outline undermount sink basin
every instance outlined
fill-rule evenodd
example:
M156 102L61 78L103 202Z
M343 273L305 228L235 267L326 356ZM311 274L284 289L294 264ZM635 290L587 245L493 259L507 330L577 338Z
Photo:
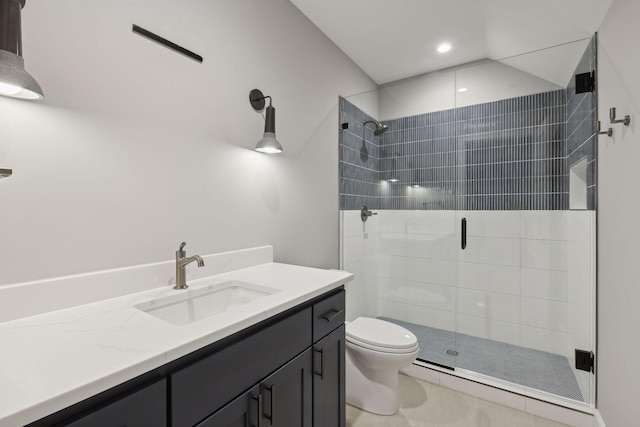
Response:
M178 291L173 295L145 302L134 306L136 308L156 317L176 325L185 325L225 312L239 310L245 305L273 294L280 290L241 281L229 281L196 289L191 289L185 292Z

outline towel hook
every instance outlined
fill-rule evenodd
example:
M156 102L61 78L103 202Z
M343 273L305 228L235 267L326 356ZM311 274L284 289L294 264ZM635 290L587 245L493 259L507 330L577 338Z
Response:
M610 108L610 123L613 124L622 123L626 126L630 125L631 118L629 115L625 115L623 119L616 119L616 109L617 108L614 107Z
M605 134L610 137L614 136L613 135L613 130L610 126L608 129L609 130L603 131L601 129L601 122L599 121L597 121L596 132L596 134L600 135L604 135Z

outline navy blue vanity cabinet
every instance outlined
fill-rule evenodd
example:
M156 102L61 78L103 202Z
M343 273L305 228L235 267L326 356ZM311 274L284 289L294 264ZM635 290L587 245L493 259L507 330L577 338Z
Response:
M170 396L171 427L190 427L197 424L249 389L259 384L271 374L277 371L312 346L312 308L308 307L293 313L289 313L274 323L265 325L259 330L234 342L222 343L223 347L180 369L170 375ZM267 390L263 397L269 398L270 394ZM311 400L311 392L307 397Z
M50 427L54 426L77 427L134 427L147 426L162 427L167 426L167 383L166 378L146 385L132 387L127 383L115 389L110 390L29 425L31 427Z
M341 291L313 305L314 323L314 378L313 382L314 406L314 426L319 427L329 426L336 427L345 427L346 420L345 381L345 292Z
M312 356L310 348L258 384L200 423L195 427L250 427L263 426L286 427L312 427L312 404L313 400L312 391Z
M166 379L153 384L118 400L74 422L69 423L67 427L111 427L116 425L119 427L136 427L144 425L163 427L167 425Z
M225 338L212 343L165 365L33 423L30 427L70 426L75 427L274 427L345 427L345 404L344 365L345 355L344 290L340 288L305 302Z

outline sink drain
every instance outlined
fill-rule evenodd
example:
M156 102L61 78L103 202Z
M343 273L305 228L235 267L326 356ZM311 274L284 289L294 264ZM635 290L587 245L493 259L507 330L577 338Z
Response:
M446 349L446 354L452 356L458 356L458 351L452 349L448 349L447 351Z

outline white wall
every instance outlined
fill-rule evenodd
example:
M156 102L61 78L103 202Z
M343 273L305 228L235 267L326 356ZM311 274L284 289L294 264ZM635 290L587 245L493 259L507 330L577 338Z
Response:
M387 120L490 102L533 94L552 91L565 88L500 62L487 60L453 69L431 73L387 84L380 87L379 94L379 121ZM467 92L457 92L462 88L466 88ZM580 53L584 53L584 47Z
M599 182L598 267L598 302L597 406L607 426L626 426L637 425L640 415L638 400L640 393L640 371L634 366L640 350L637 327L640 323L640 289L638 275L640 228L636 226L640 202L637 173L640 156L640 134L638 127L640 116L640 57L629 52L630 43L640 41L640 28L637 21L640 14L640 2L633 0L615 0L599 31L598 56L599 118L607 128L609 107L616 107L619 116L632 115L631 126L614 125L614 137L599 136L598 172Z
M0 284L4 284L171 259L180 242L185 240L189 254L212 253L273 243L277 261L321 267L338 267L338 96L375 89L375 84L287 0L241 2L232 0L208 1L61 1L30 0L22 13L25 65L44 88L46 99L39 104L0 98L0 167L14 169L14 176L0 180L1 215ZM251 151L263 131L264 119L249 106L248 92L255 87L272 96L277 112L277 134L286 151L281 157L270 157ZM202 65L131 33L134 22L204 56Z

